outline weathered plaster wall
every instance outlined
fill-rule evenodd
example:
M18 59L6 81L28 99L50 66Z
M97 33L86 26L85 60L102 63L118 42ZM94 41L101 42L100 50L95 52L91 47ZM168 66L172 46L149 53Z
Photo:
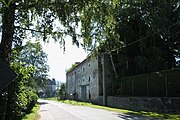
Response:
M98 100L98 88L98 59L96 58L91 58L93 59L88 58L82 62L74 69L71 72L67 73L67 83L66 81L67 87L67 92L66 90L67 98L70 99L75 99L84 101L88 101L97 102Z
M66 82L67 86L66 97L69 99L74 99L84 101L90 101L96 103L102 104L103 100L99 100L99 96L103 96L104 92L106 92L108 96L111 91L111 81L114 79L112 79L114 76L114 72L112 68L112 66L109 55L107 55L107 54L103 56L104 59L102 60L102 56L99 56L95 58L90 58L86 59L77 66L74 69L67 73L67 80ZM106 87L105 91L103 91L103 69L104 71L104 78L106 82L105 87Z
M72 72L68 73L68 75L66 77L66 97L70 99L73 99L74 96L71 95L75 93L75 88L76 90L75 85L75 78L74 80L75 77L74 72Z

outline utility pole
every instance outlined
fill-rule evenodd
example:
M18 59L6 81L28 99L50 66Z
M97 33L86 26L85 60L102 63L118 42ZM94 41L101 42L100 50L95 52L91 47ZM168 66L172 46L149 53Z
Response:
M105 73L105 60L104 53L102 53L101 57L102 71L103 85L103 105L106 106L107 105L107 101L106 90L106 86Z

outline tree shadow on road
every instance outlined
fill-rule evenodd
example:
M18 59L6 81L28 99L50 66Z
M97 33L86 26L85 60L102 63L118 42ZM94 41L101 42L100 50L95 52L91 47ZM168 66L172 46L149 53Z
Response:
M124 114L118 114L118 117L125 120L161 120L157 118L151 118L153 117L149 118L151 117L140 116L136 115Z
M41 105L49 104L48 103L48 102L37 102Z
M140 111L136 112L134 111L132 112L128 112L124 114L123 113L121 114L122 113L117 114L118 117L126 120L160 120L164 119L163 120L165 119L180 120L180 115L178 114L167 114L163 113L159 114L160 113L150 112Z

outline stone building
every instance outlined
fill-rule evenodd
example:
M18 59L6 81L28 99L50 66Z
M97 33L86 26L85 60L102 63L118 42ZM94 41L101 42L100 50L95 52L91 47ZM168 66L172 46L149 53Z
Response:
M176 112L180 112L180 88L179 90L180 82L180 69L172 69L163 71L155 72L133 76L124 76L118 79L118 81L113 81L115 76L111 61L109 55L103 54L102 55L92 59L88 58L80 63L66 74L66 98L76 100L82 101L86 101L102 105L127 109L138 110L148 111L163 112L171 111Z
M109 55L102 55L95 58L93 58L89 57L80 63L74 68L66 74L66 95L67 99L71 99L83 101L89 101L95 103L101 104L105 104L106 102L106 93L108 93L108 80L112 80L109 78L112 77L112 69L110 60L108 56Z

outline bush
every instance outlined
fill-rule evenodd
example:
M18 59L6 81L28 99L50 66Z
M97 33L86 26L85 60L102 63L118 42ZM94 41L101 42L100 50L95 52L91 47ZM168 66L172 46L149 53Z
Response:
M18 120L20 119L35 106L35 104L37 101L38 97L37 97L35 88L32 87L30 83L30 79L32 82L31 75L33 72L33 67L23 67L23 66L19 64L14 62L12 65L13 69L15 70L18 75L18 76L8 87L8 103L6 115L6 119L9 120Z
M33 108L37 102L38 97L33 91L29 91L28 94L28 101L27 108L26 112L30 112Z

